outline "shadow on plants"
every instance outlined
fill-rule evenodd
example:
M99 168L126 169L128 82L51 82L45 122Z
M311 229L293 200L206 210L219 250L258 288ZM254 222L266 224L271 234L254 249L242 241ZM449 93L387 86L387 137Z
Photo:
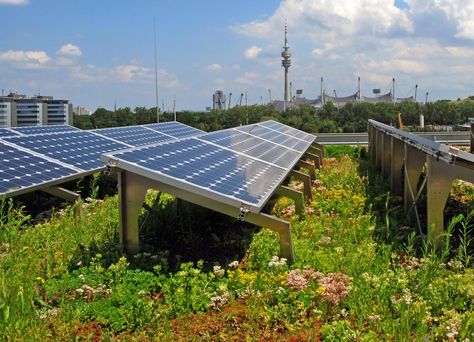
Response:
M148 208L144 210L139 220L141 249L143 252L138 257L151 257L160 261L163 267L169 271L177 270L182 262L204 260L204 267L209 268L216 264L226 265L232 261L242 259L251 242L253 234L261 228L219 213L170 196L156 192L152 195L157 196L151 201L147 200ZM147 264L131 260L141 267Z

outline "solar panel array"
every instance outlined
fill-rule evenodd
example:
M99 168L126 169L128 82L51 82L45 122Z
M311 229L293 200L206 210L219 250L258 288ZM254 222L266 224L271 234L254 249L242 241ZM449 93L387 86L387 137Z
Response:
M121 151L104 154L102 160L111 162L119 168L195 193L208 198L218 200L239 207L243 204L249 205L252 212L259 212L278 186L286 177L314 140L315 136L272 121L267 121L262 123L210 133L191 138L174 141L152 146L136 147Z
M283 175L284 170L265 163L197 139L192 138L166 143L161 145L146 147L135 150L114 153L114 159L118 159L176 180L180 181L221 194L235 198L241 201L257 205L272 187L276 185Z
M0 195L20 193L46 185L81 176L97 171L105 167L100 157L103 153L125 149L135 146L140 146L178 140L178 136L186 136L201 135L205 133L199 130L177 122L151 125L154 127L133 126L85 131L66 125L39 126L6 128L0 128Z
M40 134L53 133L67 132L74 131L79 131L81 130L77 128L72 126L66 125L50 125L46 126L36 126L18 127L14 127L10 129L21 134L28 135Z
M70 165L73 165L85 171L92 171L103 167L103 163L99 160L101 153L124 149L128 147L127 145L111 140L99 135L90 132L77 130L79 131L71 131L67 132L11 137L4 138L4 140L11 143L61 161Z
M40 185L55 180L64 178L76 174L77 170L66 166L58 162L52 161L19 148L5 144L0 144L0 193L5 193L11 191L36 185Z
M210 197L220 199L235 205L246 203L259 210L314 140L314 136L281 124L275 121L267 121L262 123L205 134L207 133L177 122L100 129L85 131L67 125L6 128L0 129L0 194L10 194L20 193L85 175L101 169L105 166L99 156L104 155L103 160L117 159L123 165L133 166L134 170L148 170L159 179Z

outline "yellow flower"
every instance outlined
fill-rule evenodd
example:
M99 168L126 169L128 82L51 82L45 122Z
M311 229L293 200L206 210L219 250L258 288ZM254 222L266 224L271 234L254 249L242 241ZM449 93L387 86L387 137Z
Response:
M35 279L38 281L43 284L45 283L45 279L40 276L39 276Z

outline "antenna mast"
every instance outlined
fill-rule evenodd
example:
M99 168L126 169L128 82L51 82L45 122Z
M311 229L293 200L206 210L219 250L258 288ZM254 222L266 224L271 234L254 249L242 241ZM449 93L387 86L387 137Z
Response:
M155 97L156 107L157 123L159 123L159 117L158 88L158 84L157 65L157 58L156 39L156 26L155 21L156 23L156 17L154 17L153 23L154 43L154 56L155 76Z
M174 121L176 121L176 97L174 94L173 107Z

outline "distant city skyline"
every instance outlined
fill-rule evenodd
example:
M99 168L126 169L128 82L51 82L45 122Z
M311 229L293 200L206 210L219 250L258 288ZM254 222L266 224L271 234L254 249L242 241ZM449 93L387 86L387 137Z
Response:
M212 94L217 90L233 94L233 103L238 100L237 94L248 92L248 104L269 102L268 88L274 99L283 99L283 71L280 54L284 43L284 19L288 20L288 37L293 56L289 76L294 89L304 89L303 96L314 98L320 94L320 77L324 77L327 93L337 90L338 96L353 94L357 87L357 76L361 77L363 94L370 95L373 88L390 89L392 77L396 77L396 93L401 97L412 95L418 83L418 100L424 100L425 93L429 91L429 100L462 98L473 95L474 73L474 7L471 0L368 0L362 1L342 0L334 4L309 0L259 1L244 0L236 2L167 0L131 2L120 0L116 1L0 0L0 88L30 95L39 93L69 100L76 106L85 107L93 111L98 107L150 107L155 107L153 32L153 20L156 16L158 65L159 105L164 101L165 109L172 108L174 95L177 110L203 110L212 104Z

